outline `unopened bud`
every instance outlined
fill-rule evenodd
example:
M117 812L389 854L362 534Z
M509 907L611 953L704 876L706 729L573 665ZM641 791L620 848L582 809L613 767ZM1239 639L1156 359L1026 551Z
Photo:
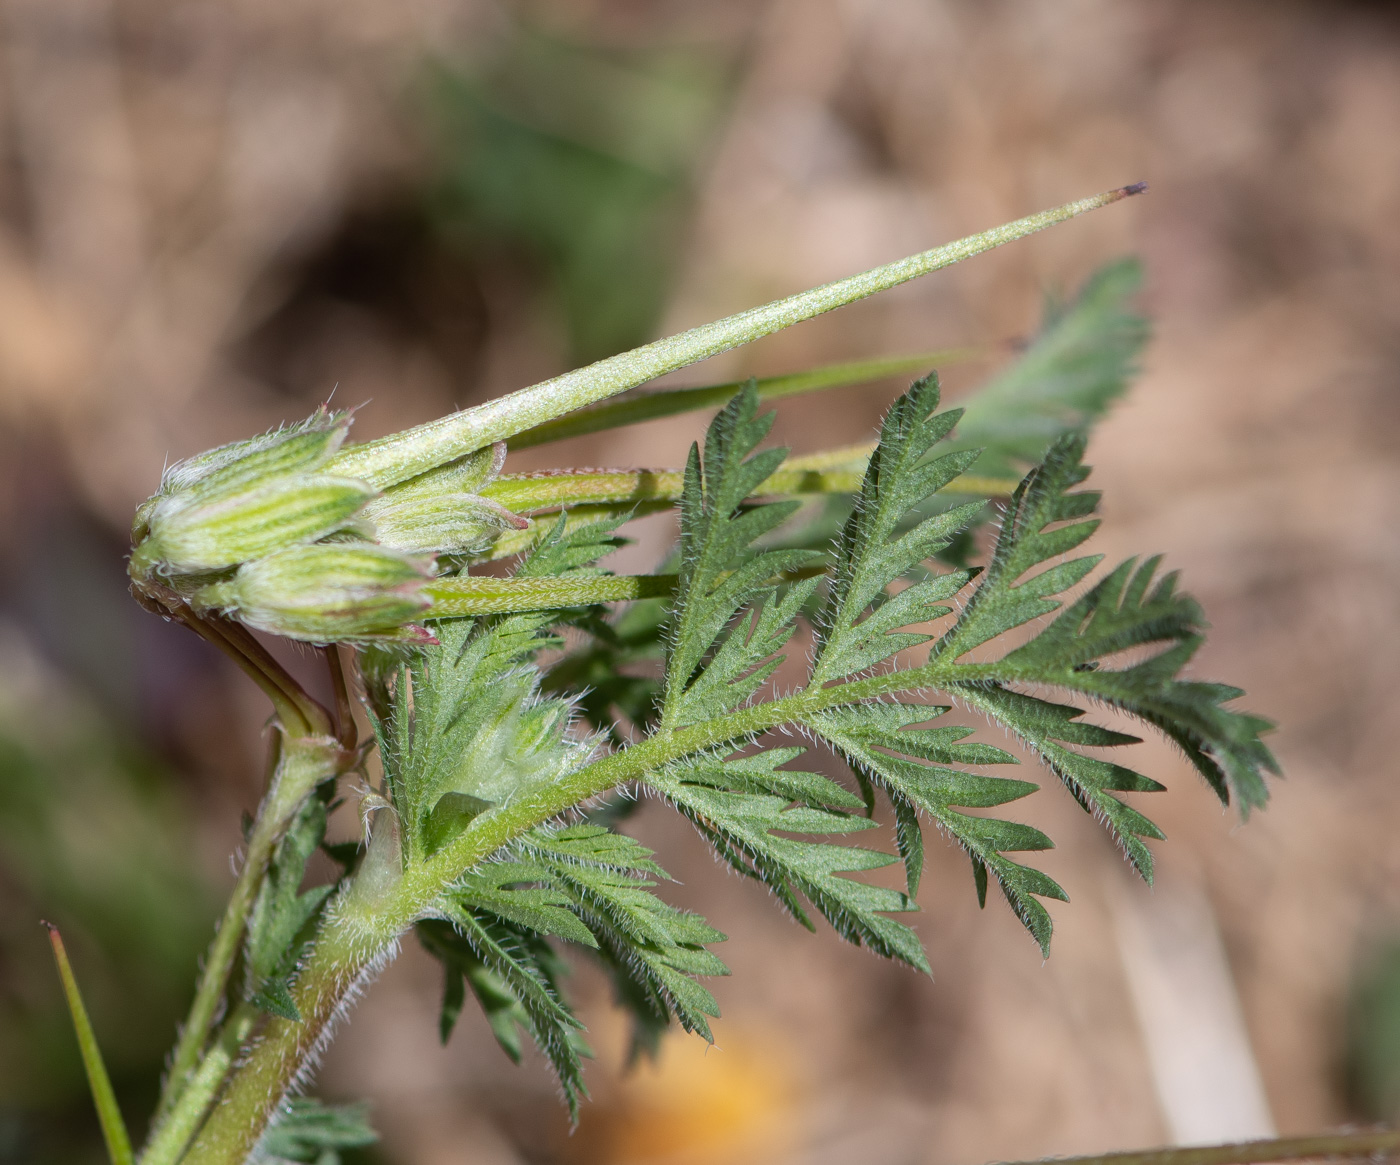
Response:
M312 472L321 468L341 447L352 420L349 412L330 412L323 408L302 422L245 440L231 443L176 464L166 471L162 483L162 493L193 492L205 496L230 492L256 481L296 473Z
M303 422L215 448L170 466L163 474L160 489L138 509L133 526L133 540L138 542L148 534L150 515L161 502L176 495L197 496L206 499L242 491L254 483L294 473L312 473L324 466L343 444L352 419L348 412L331 412L323 407Z
M218 610L250 626L282 636L312 642L387 639L432 641L425 631L410 624L431 605L422 588L434 577L430 562L360 541L340 541L292 547L244 564L230 580L206 586L192 596L195 607Z
M368 504L362 514L378 543L409 553L474 554L485 550L504 529L528 529L529 521L495 502L479 496L479 491L498 476L505 459L505 445L500 443L392 487Z
M528 529L529 521L495 502L473 494L454 493L421 499L381 497L369 502L362 515L371 524L374 538L383 545L409 553L474 554L486 550L504 529Z
M342 529L374 494L369 486L355 479L299 473L272 477L239 492L212 492L199 488L161 498L147 515L148 533L133 555L133 572L155 570L166 575L224 569L280 549L321 538Z

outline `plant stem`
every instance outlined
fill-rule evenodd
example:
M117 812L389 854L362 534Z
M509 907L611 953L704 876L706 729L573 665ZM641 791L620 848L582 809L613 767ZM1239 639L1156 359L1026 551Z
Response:
M1111 1153L1101 1155L1039 1159L1033 1162L1002 1163L1006 1165L1093 1165L1255 1165L1261 1163L1318 1158L1362 1157L1383 1154L1400 1150L1400 1131L1382 1129L1252 1141L1206 1146L1197 1146Z
M482 495L517 513L532 513L568 506L606 504L624 506L650 502L674 503L681 496L684 474L679 469L629 469L625 470L583 470L502 476L481 490ZM791 458L754 490L751 496L858 493L873 445ZM1007 496L1015 490L1017 478L958 477L938 492L946 494L986 496Z
M231 1081L223 1104L212 1114L189 1158L191 1165L237 1165L256 1142L289 1087L354 989L367 978L414 922L432 913L436 900L457 878L527 831L589 799L697 752L727 746L830 708L901 692L954 685L962 678L960 666L947 660L827 687L811 687L793 695L745 707L712 721L662 732L584 766L554 782L536 788L474 819L456 839L425 861L409 865L395 884L366 891L361 871L325 918L309 959L291 991L303 1023L271 1018L265 1033Z
M217 1040L206 1053L180 1095L178 1103L155 1129L140 1158L139 1165L177 1165L245 1041L251 1033L260 1015L257 1008L245 1002L239 1005L224 1025Z
M750 737L826 708L881 694L866 681L859 687L854 684L809 689L788 697L747 707L710 722L663 732L587 765L557 781L536 788L473 820L464 832L428 860L409 865L393 885L366 889L362 871L327 913L309 958L291 991L302 1023L272 1017L261 1039L232 1078L222 1103L211 1115L187 1159L193 1165L239 1165L261 1135L289 1087L326 1034L326 1027L415 921L430 914L437 899L456 879L518 836L582 802L691 754ZM872 677L895 691L912 686L887 677Z
M331 911L308 962L292 990L302 1023L272 1017L264 1034L241 1067L234 1074L221 1104L213 1111L184 1160L189 1165L241 1165L264 1132L293 1080L323 1041L332 1022L358 987L392 950L400 930L381 925L365 927L366 919L353 912Z
M240 947L245 925L273 852L298 808L318 783L338 774L343 753L334 738L322 737L285 737L281 742L277 765L248 842L247 854L205 963L195 998L178 1043L158 1113L158 1127L165 1125L160 1113L173 1120L183 1104L186 1085L194 1073L222 1001Z
M582 577L498 578L483 576L465 576L436 580L425 587L424 592L434 603L423 617L432 619L564 608L605 602L626 601L666 596L675 591L675 575L599 575Z
M1038 213L993 229L625 352L553 379L389 437L342 449L325 468L330 473L359 478L380 489L400 482L580 408L621 393L653 379L982 253L1141 191L1146 187L1138 185L1113 190Z
M132 1165L133 1155L130 1140L84 1004L61 937L57 928L51 924L43 923L48 931L79 1046L82 1059L109 1156L112 1165Z
M196 615L182 603L180 609L169 613L226 654L250 677L269 698L284 729L294 736L324 735L330 731L329 719L322 708L303 691L296 682L247 629L239 624L220 618Z
M617 399L538 425L512 437L509 445L515 450L703 409L723 407L745 384L744 380L715 385L651 391ZM976 359L989 353L987 349L961 348L835 364L794 373L754 380L760 402L804 393L852 386Z

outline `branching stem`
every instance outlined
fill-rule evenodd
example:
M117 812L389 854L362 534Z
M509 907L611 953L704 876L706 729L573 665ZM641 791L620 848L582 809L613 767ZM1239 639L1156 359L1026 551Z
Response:
M749 706L712 721L665 732L601 758L478 817L455 840L427 860L409 866L393 886L365 888L359 875L326 914L310 957L291 992L302 1023L272 1017L261 1040L232 1078L224 1101L212 1115L187 1159L194 1165L238 1165L261 1134L289 1088L356 987L385 959L401 935L421 918L431 915L440 896L462 875L520 835L583 802L695 753L728 746L825 709L903 691L941 685L956 677L956 665L941 663L910 671L886 674L831 687L814 687L783 698Z
M187 1082L203 1071L199 1061L225 995L248 918L275 848L302 802L320 782L337 775L344 755L336 739L323 737L287 737L282 740L274 773L248 841L247 854L209 952L191 1009L181 1035L166 1084L155 1145L170 1122L187 1123L190 1110L197 1106L201 1114L208 1097L191 1101L186 1096Z

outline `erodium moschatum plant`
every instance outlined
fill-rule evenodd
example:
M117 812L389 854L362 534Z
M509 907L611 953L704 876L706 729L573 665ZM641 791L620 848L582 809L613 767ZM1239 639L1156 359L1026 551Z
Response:
M271 700L277 717L271 778L171 1064L142 1163L320 1162L373 1137L359 1108L328 1108L299 1097L338 1020L411 935L443 964L442 1038L466 1005L480 1006L505 1053L517 1060L527 1037L549 1058L571 1110L584 1094L585 1034L561 987L568 946L603 966L645 1052L672 1022L708 1040L719 1009L703 980L726 973L713 925L664 901L664 865L618 826L629 800L647 791L687 818L727 864L762 883L800 924L822 915L843 938L925 971L925 954L908 924L923 865L926 825L965 852L979 900L995 887L1045 953L1062 887L1027 861L1052 840L1001 810L1038 790L1004 746L1012 738L1109 831L1133 868L1150 880L1157 827L1124 796L1162 788L1127 763L1135 738L1085 715L1091 704L1118 710L1174 741L1220 798L1246 813L1266 800L1266 721L1233 709L1239 690L1182 676L1203 639L1203 612L1151 558L1107 567L1081 549L1095 529L1097 494L1085 488L1085 431L1126 385L1147 330L1128 305L1139 275L1131 261L1104 268L1073 300L1053 306L1038 337L963 409L942 409L932 354L876 360L739 385L622 395L655 377L1137 192L1136 186L1081 201L657 342L386 439L350 443L351 415L333 410L174 465L135 517L131 589L147 608L183 623L230 654ZM718 410L681 468L510 474L507 450L698 408ZM871 443L798 458L767 446L766 398L917 372ZM624 577L602 567L632 517L675 509L680 541L660 572ZM336 707L321 707L269 655L253 631L320 645L335 679ZM361 840L327 844L327 813L343 797L359 798ZM954 703L993 722L996 745L943 718ZM114 1160L133 1160L113 1104L98 1097ZM855 842L880 811L894 820L892 852ZM340 865L334 881L306 889L307 861L322 848ZM861 872L899 863L905 889L862 881ZM90 1037L84 1043L95 1080L102 1070ZM357 740L355 702L371 739Z

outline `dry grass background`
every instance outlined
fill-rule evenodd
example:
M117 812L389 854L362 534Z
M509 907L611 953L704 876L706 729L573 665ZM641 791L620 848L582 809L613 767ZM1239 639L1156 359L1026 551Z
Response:
M1080 195L1145 178L1153 193L716 361L689 381L1026 333L1046 288L1072 286L1108 257L1142 253L1157 332L1140 384L1096 435L1091 454L1108 516L1097 547L1112 554L1164 551L1205 605L1215 630L1196 670L1245 686L1249 705L1281 722L1275 742L1287 774L1270 809L1239 829L1165 747L1142 763L1172 788L1151 806L1172 840L1160 848L1162 881L1201 882L1219 922L1268 1098L1283 1132L1346 1120L1337 1072L1343 995L1359 950L1397 921L1400 678L1400 8L1277 0L816 0L495 4L480 0L3 0L0 17L0 522L4 615L61 665L79 666L117 636L141 669L125 679L93 667L172 759L199 822L208 876L223 879L237 808L256 798L258 702L245 693L232 720L218 712L230 677L192 648L121 613L121 576L91 556L111 549L164 461L304 413L336 384L364 436L389 431L551 374L568 358L559 332L504 275L461 334L403 325L370 299L329 308L280 348L279 381L250 370L246 339L346 223L417 173L422 153L404 112L415 71L428 55L473 53L514 16L605 44L699 44L733 64L731 103L704 163L667 328L687 325ZM410 950L363 1003L322 1073L326 1094L373 1097L388 1159L409 1162L961 1162L1158 1143L1168 1136L1114 937L1114 894L1130 894L1111 848L1072 804L1047 789L1036 808L1061 846L1044 864L1070 891L1047 964L1002 907L978 913L963 860L936 845L918 922L936 973L932 984L774 918L761 893L721 875L679 828L648 809L638 823L684 883L676 893L730 934L717 1049L668 1044L659 1070L621 1074L622 1034L586 968L574 977L601 1052L591 1077L598 1100L569 1138L541 1063L511 1069L475 1020L437 1048L434 968ZM895 387L784 403L777 436L801 450L848 441L872 427ZM682 418L557 448L573 463L678 463L701 422ZM83 635L53 617L31 568L39 558L85 574ZM950 397L975 382L975 368L948 374Z

